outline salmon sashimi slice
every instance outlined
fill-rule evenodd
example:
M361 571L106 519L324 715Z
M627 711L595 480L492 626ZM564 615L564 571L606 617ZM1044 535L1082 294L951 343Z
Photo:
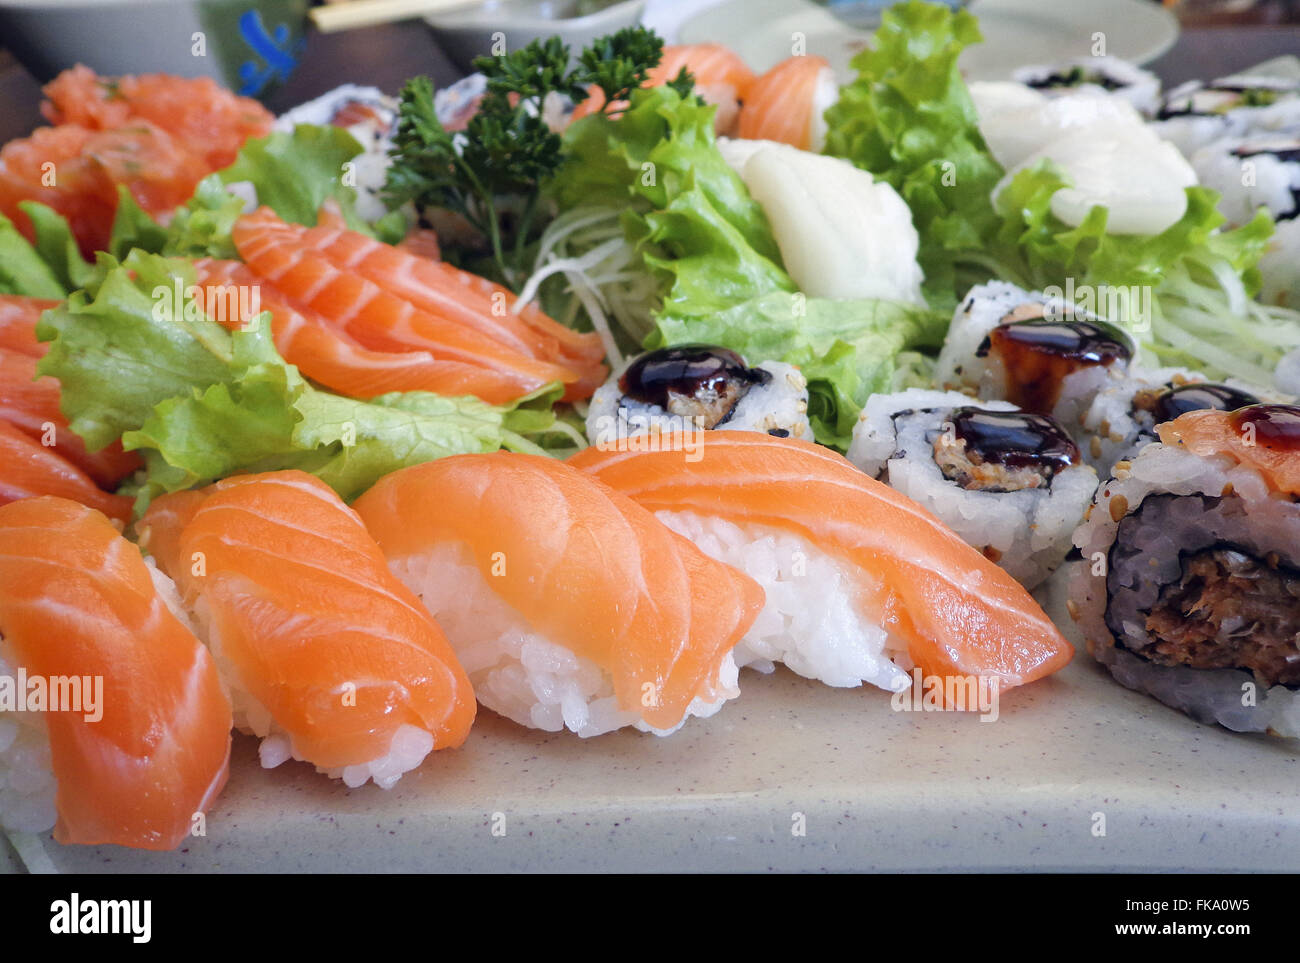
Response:
M187 492L157 498L138 526L142 545L154 554L163 571L173 574L186 604L194 609L234 697L237 725L263 737L261 759L269 769L292 756L357 787L371 778L387 789L432 751L462 744L476 715L473 688L442 633L418 601L388 570L385 558L356 515L322 481L299 471L230 477L199 493Z
M504 286L441 261L427 259L353 231L319 225L302 231L302 239L340 268L356 272L426 312L485 330L499 341L536 358L591 369L583 372L588 379L606 374L601 363L604 352L598 334L579 333L550 318L532 303L516 312L517 297Z
M146 564L137 547L126 540L102 514L63 498L42 497L0 506L0 660L31 678L52 679L81 679L81 711L1 712L19 727L18 737L0 756L0 774L16 778L0 779L0 822L40 832L54 822L54 837L62 843L113 844L155 850L175 849L190 835L196 813L207 811L226 782L231 742L232 712L210 653L169 607L170 582ZM46 743L54 784L21 798L19 772L43 756ZM56 813L41 816L52 787ZM22 772L22 784L32 787L39 773Z
M60 409L60 391L58 381L50 376L36 377L38 358L0 347L0 418L64 457L91 476L97 484L111 488L143 465L136 453L125 452L118 441L96 453L88 452L84 442L69 426ZM46 346L35 342L42 350Z
M66 218L84 256L107 248L118 201L117 187L124 186L147 212L166 223L175 207L187 201L203 176L232 164L248 137L269 134L275 118L255 101L228 93L210 79L187 79L158 74L103 79L86 67L78 66L62 73L44 89L48 99L41 108L54 127L36 129L30 137L13 140L0 149L0 209L30 241L33 237L31 221L17 206L24 199L45 204Z
M413 227L402 240L398 243L397 247L419 257L429 260L437 261L441 259L441 246L437 232L433 228Z
M464 660L483 704L525 725L592 735L629 724L663 733L676 728L691 714L708 715L738 693L730 651L762 608L762 591L749 577L712 560L625 497L564 464L546 457L499 452L446 458L390 473L354 505L396 572L429 607Z
M478 329L427 314L358 275L346 273L298 239L297 232L265 207L238 220L231 236L242 259L258 275L274 284L281 292L320 313L368 349L389 352L423 349L439 357L483 367L509 377L520 388L515 397L521 397L553 382L573 383L580 377L569 368L536 360L502 345Z
M841 455L806 442L749 432L709 431L694 458L679 436L665 438L657 451L602 451L589 447L569 461L654 512L692 513L767 532L799 533L811 547L850 562L859 569L859 604L880 624L903 638L909 660L928 676L996 678L1001 688L1032 682L1065 666L1073 650L1024 587L918 505L857 469Z
M0 295L0 348L24 354L34 358L42 358L49 347L37 339L36 327L43 312L58 305L60 301L32 298L16 295Z
M577 380L570 392L573 397L588 397L608 373L602 363L603 348L597 335L578 333L549 318L533 304L516 313L517 298L505 287L442 262L427 259L344 228L335 217L329 217L313 229L281 222L265 228L279 232L285 244L301 244L324 257L339 270L373 282L379 288L432 317L457 324L489 336L494 343L525 356L569 369Z
M1185 448L1197 456L1230 459L1259 473L1274 491L1291 495L1300 494L1300 407L1280 404L1263 404L1240 409L1234 412L1209 409L1187 412L1171 422L1159 426L1157 430L1162 443Z
M753 82L740 112L737 129L739 138L777 141L805 150L820 151L824 145L827 125L822 115L839 95L834 73L826 59L818 56L799 55L788 58L772 68Z
M133 503L130 498L110 494L100 489L91 477L67 459L6 421L0 421L0 505L47 494L75 501L95 509L124 524L130 519Z
M238 286L257 290L258 310L271 311L273 335L279 353L309 378L326 387L350 397L365 399L396 391L428 391L446 395L473 395L492 404L506 404L521 396L518 380L488 369L458 361L440 359L425 351L386 352L368 350L312 309L293 300L239 262L202 259L194 262L199 285L203 287L210 314L230 329L253 320L253 298L238 298Z

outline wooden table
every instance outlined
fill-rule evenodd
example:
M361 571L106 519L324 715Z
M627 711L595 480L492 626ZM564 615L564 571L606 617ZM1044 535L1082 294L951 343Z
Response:
M424 23L413 21L331 35L312 34L303 64L286 85L271 98L267 106L277 113L347 81L376 86L395 93L408 77L421 73L429 74L440 87L454 80L460 73L435 44ZM1214 78L1280 55L1300 53L1300 24L1274 25L1255 24L1226 26L1185 26L1176 46L1150 66L1168 86L1194 78ZM39 84L7 55L0 52L0 143L23 135L39 122Z

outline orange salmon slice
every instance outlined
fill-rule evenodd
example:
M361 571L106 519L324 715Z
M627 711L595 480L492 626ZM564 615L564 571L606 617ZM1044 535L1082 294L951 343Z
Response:
M996 677L1003 688L1029 683L1067 665L1074 651L1026 589L913 501L866 475L840 455L810 443L749 432L710 431L698 460L691 460L682 449L647 452L605 452L588 447L569 462L653 511L689 511L743 525L782 529L800 534L821 550L842 557L862 569L878 587L862 600L879 620L906 639L909 658L928 675ZM675 447L670 438L660 448Z
M103 679L98 720L73 711L45 712L56 790L56 839L63 843L112 844L155 850L175 849L190 835L194 814L208 809L227 780L232 712L209 651L167 607L140 552L102 514L63 498L42 497L0 506L0 631L11 660L34 677L78 676Z
M763 604L763 590L744 574L712 560L629 499L561 462L546 457L501 452L450 457L388 474L354 505L390 561L417 556L442 543L459 543L468 549L489 588L547 638L608 671L620 708L637 712L655 729L666 730L680 724L693 698L713 696L721 663L756 618ZM508 559L504 574L493 569L498 558ZM646 685L654 690L653 706L645 705Z
M268 713L275 731L287 737L293 755L359 786L370 774L344 772L351 767L365 768L389 755L406 726L430 734L433 750L461 745L469 733L476 705L470 683L443 634L418 601L389 571L385 558L356 515L323 482L300 471L235 476L200 491L158 497L138 525L142 544L175 579L187 604L206 611L210 640L229 683ZM415 763L375 780L390 785ZM261 735L256 723L236 719Z

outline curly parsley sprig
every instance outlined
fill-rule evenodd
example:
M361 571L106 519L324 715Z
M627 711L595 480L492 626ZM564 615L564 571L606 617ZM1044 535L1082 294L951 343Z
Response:
M570 68L570 49L557 37L537 40L510 54L475 59L474 65L486 77L486 92L462 135L448 132L436 118L432 80L424 76L411 79L402 91L398 125L383 197L392 210L412 201L418 209L443 208L461 214L489 243L497 275L514 289L523 281L523 253L541 229L535 224L542 187L564 161L563 140L543 120L547 95L560 94L577 103L586 99L593 88L604 95L601 110L607 112L648 82L649 74L662 60L663 40L651 30L635 26L598 39L578 56L576 66ZM670 84L685 94L694 83L684 68Z

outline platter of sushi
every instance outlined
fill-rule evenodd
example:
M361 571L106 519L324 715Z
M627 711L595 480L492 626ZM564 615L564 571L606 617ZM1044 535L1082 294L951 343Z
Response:
M1163 90L1150 72L1106 56L1025 68L1002 80L966 82L957 58L980 37L972 14L916 0L894 6L848 78L804 54L757 73L721 44L668 45L644 27L620 31L572 58L558 38L477 60L478 72L443 90L417 76L396 96L350 83L280 117L205 80L67 71L46 87L45 126L0 148L0 819L0 867L13 871L1043 868L1292 869L1300 827L1289 805L1300 746L1300 117L1300 82L1255 73Z

